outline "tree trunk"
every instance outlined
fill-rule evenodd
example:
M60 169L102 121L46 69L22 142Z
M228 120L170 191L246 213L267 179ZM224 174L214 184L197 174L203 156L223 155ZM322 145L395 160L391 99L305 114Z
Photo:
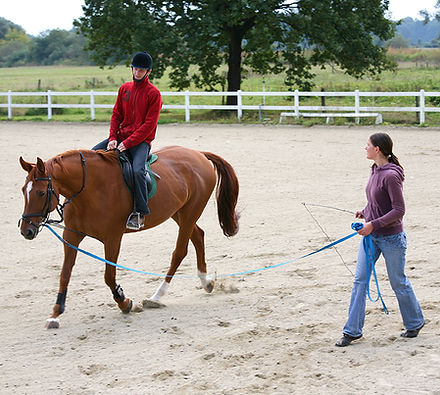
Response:
M228 74L227 76L228 84L227 91L235 91L240 90L241 82L241 64L242 44L242 40L243 34L236 30L232 30L230 34L229 52L228 67ZM237 105L237 96L227 96L227 105Z

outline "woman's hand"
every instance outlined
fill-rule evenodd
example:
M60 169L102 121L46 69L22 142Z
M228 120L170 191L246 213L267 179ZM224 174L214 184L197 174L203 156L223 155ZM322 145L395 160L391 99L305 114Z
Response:
M358 231L358 234L362 236L368 236L373 230L373 226L371 222L366 222L363 227Z
M356 211L355 216L355 218L358 218L363 219L364 217L363 212L361 211Z

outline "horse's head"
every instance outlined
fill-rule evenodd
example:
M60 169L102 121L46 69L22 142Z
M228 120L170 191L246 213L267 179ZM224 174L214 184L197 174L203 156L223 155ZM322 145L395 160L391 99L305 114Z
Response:
M20 163L23 169L28 172L22 191L24 196L24 210L19 224L21 233L26 239L31 240L36 237L41 226L47 221L50 212L54 210L58 203L58 195L53 188L51 177L47 170L44 162L40 158L36 158L38 163L34 164L27 162L20 156Z

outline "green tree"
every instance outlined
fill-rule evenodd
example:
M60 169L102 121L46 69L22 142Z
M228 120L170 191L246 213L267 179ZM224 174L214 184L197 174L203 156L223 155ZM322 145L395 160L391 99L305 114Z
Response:
M84 15L74 23L88 39L88 49L92 51L94 60L102 66L128 60L127 56L137 50L148 50L155 60L155 74L161 76L167 66L171 66L171 79L173 86L182 89L187 88L191 82L211 90L218 89L224 80L220 67L227 63L227 89L234 92L240 88L246 67L260 74L286 72L286 84L291 88L311 89L313 76L311 67L331 63L338 66L347 73L356 77L377 73L393 67L393 63L386 57L386 49L380 44L393 37L396 24L385 17L389 0L188 0L136 0L85 0ZM235 104L237 97L228 97L228 104ZM197 71L190 73L190 65L198 65Z
M54 30L49 30L42 33L37 37L32 40L30 54L30 60L35 64L49 65L58 64L90 64L91 62L89 56L83 49L85 45L85 37L78 35L73 31L69 31L56 29Z
M409 41L404 38L401 34L396 34L392 39L387 42L387 46L388 45L392 48L409 48L411 45Z
M153 56L155 76L162 76L169 62L166 55L169 48L172 48L172 43L176 38L176 32L172 25L167 23L163 10L156 10L158 3L139 0L130 0L126 1L114 0L85 0L85 5L83 6L84 16L74 21L74 25L87 39L86 50L90 51L90 56L99 66L115 65L125 61L128 65L130 55L137 51L147 50Z
M30 39L21 27L10 22L0 17L0 67L21 66L27 62L29 51Z
M430 24L431 20L431 16L433 20L435 20L440 21L440 0L437 0L435 6L434 5L435 10L433 13L429 13L426 9L419 11L419 13L423 18L424 16L424 24L426 25ZM430 45L428 46L434 47L438 47L438 44L440 39L440 35L436 35L438 37L432 40Z
M427 23L432 19L430 18L436 19L440 21L440 0L437 0L435 5L434 6L435 11L432 13L429 12L425 9L419 11L419 15L423 17L424 18L424 22Z
M2 17L0 17L0 40L5 38L6 34L11 30L21 31L24 32L24 30L21 26L17 25L10 21Z

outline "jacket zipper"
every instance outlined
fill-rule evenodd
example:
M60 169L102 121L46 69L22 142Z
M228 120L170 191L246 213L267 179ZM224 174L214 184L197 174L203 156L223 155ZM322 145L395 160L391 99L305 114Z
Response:
M133 109L132 116L133 124L135 124L135 102L138 88L137 87L135 83L135 89L133 97Z

